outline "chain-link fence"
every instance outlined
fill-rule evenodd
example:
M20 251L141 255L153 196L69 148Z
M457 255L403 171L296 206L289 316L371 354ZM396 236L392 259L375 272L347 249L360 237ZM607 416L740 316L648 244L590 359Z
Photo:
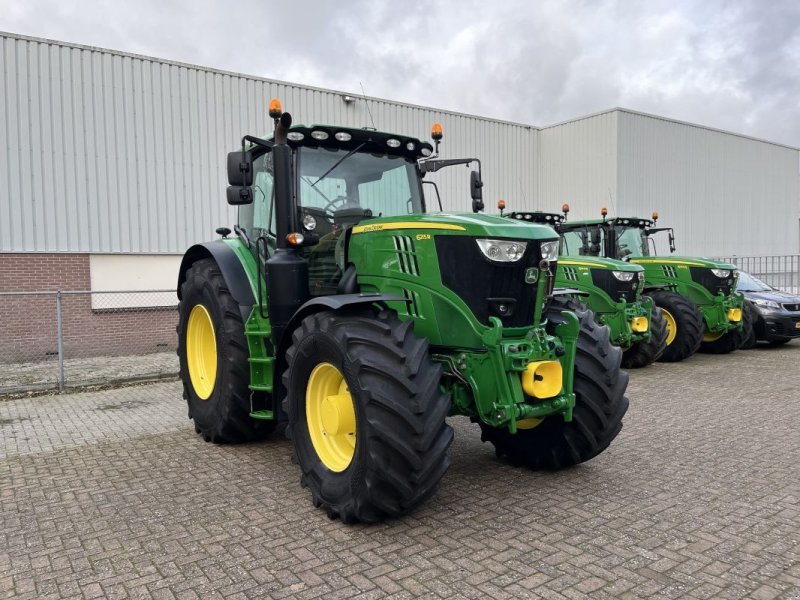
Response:
M720 259L737 265L740 270L748 273L760 279L769 285L781 290L800 295L800 254L793 255L757 256L736 256L720 257Z
M176 349L177 298L174 290L88 292L87 291L23 292L0 292L0 321L3 331L0 337L0 394L114 384L175 377L178 370Z

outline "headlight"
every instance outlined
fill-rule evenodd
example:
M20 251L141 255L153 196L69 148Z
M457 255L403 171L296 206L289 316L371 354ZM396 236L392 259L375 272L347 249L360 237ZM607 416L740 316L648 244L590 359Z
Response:
M751 300L755 305L769 308L780 309L780 305L775 301L760 299L753 299Z
M312 231L316 228L317 224L316 220L314 216L310 214L303 215L302 222L303 226L307 231Z
M476 241L482 253L491 260L497 262L515 262L521 259L524 254L528 242L523 242L488 239L478 239Z
M558 250L559 242L557 239L556 241L544 242L541 243L541 259L547 261L553 261L557 259L558 255Z
M625 282L629 282L633 280L634 276L634 272L630 271L612 271L613 276L620 281Z
M638 274L638 279L641 281L645 280L644 271L639 271Z
M731 270L725 269L711 269L712 273L719 278L726 278L731 275Z

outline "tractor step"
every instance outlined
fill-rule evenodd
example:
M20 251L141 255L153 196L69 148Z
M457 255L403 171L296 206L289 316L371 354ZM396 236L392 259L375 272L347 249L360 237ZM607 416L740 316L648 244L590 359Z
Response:
M258 391L270 393L272 392L272 386L264 384L252 384L252 383L248 386L251 391Z
M260 410L258 411L254 411L249 413L250 417L257 420L274 420L274 415L272 411L266 410Z
M274 360L273 358L269 357L249 357L247 361L251 363L264 364L272 364Z

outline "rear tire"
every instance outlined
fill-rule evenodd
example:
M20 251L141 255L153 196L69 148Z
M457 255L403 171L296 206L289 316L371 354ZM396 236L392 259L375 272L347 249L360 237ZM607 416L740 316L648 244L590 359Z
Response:
M623 351L622 367L626 369L637 368L641 368L649 365L658 360L666 349L667 330L666 321L660 308L654 305L650 319L650 340L646 342L639 342L634 344L627 350Z
M189 416L195 423L195 430L209 443L240 443L264 438L275 429L275 421L256 421L249 416L250 402L248 355L243 323L238 304L233 298L214 259L203 259L192 264L181 287L181 301L179 306L178 349L183 395L188 404ZM196 332L198 328L206 333L206 337L198 336ZM205 343L208 354L201 352Z
M650 294L656 304L662 311L667 324L667 345L659 359L660 362L679 362L691 356L699 349L705 328L702 314L696 305L675 292L660 290Z
M482 430L482 440L494 444L498 457L507 457L513 465L534 469L559 470L587 461L604 451L622 429L622 419L628 408L628 400L624 394L628 381L628 374L620 369L622 352L619 348L610 344L608 327L595 323L592 311L584 308L574 308L570 300L555 297L551 302L548 312L548 333L553 334L556 325L562 322L561 310L570 310L576 313L581 325L577 347L574 378L574 389L576 400L572 422L566 422L558 415L547 417L532 429L518 429L516 434L510 434L506 428L497 428L479 423Z
M770 345L774 347L782 346L786 344L792 340L792 338L777 338L779 339L774 339L769 342Z
M727 354L741 348L743 348L749 337L754 337L753 327L755 314L753 306L748 306L750 302L746 301L742 309L742 328L738 330L733 330L726 333L718 339L711 342L703 342L700 349L702 352L712 354Z
M408 513L434 494L449 465L447 450L453 439L453 429L444 421L450 406L450 398L439 389L442 368L429 357L427 340L415 338L412 321L402 322L390 311L351 310L344 312L320 312L305 318L292 336L292 344L287 353L288 367L282 379L288 394L284 404L289 420L287 432L294 445L294 459L302 469L301 484L310 488L314 505L325 508L330 518L339 518L348 524L358 521L371 522ZM319 372L333 373L332 368L339 374L339 386L316 386ZM315 415L324 413L331 404L336 406L336 419L315 419ZM343 434L341 423L346 421L350 446L335 441Z

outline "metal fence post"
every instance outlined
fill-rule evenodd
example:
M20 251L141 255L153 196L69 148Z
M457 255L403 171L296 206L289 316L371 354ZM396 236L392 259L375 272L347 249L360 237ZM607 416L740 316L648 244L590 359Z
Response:
M58 383L59 392L63 392L65 383L64 370L64 358L63 335L62 308L62 292L57 290L56 297L57 336L58 368L59 368Z

